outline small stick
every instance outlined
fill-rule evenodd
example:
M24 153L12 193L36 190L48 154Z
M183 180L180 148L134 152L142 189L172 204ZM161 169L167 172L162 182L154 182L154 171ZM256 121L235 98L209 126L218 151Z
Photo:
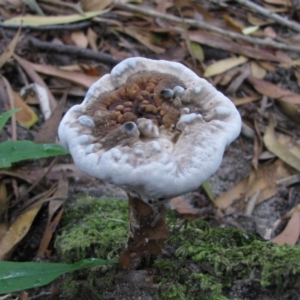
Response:
M97 52L93 50L89 49L81 48L76 46L64 45L56 44L42 41L38 39L31 37L28 40L33 46L39 49L44 50L60 53L72 55L75 55L79 57L83 57L89 59L93 59L102 62L109 63L114 65L119 63L121 60L109 54Z
M257 12L264 16L274 20L278 23L287 27L298 32L300 32L300 24L289 20L283 17L264 8L256 4L252 1L246 0L234 0L237 2L251 9L252 11Z
M117 8L127 10L138 13L167 20L172 22L179 23L185 22L185 23L194 27L203 29L215 32L227 37L229 37L233 39L240 40L253 44L262 46L271 47L276 49L293 51L300 52L300 47L292 45L270 41L259 38L255 38L232 32L227 31L223 29L198 20L197 21L190 19L185 19L187 18L182 19L172 15L160 13L155 11L148 8L144 8L134 5L128 4L118 3L114 6Z
M92 21L83 21L85 22L80 22L69 24L48 25L46 26L38 26L22 25L22 30L31 30L40 31L59 30L77 30L82 29L88 27L92 24ZM0 27L7 29L16 30L21 26L18 24L6 24L2 22L0 22Z

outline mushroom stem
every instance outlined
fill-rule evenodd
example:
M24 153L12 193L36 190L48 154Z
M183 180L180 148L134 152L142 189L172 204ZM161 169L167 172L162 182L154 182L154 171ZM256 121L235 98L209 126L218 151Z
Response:
M161 211L153 208L144 202L137 196L128 195L129 205L129 217L130 229L129 236L126 247L121 254L119 263L121 269L138 269L144 261L145 254L150 254L156 256L162 252L162 247L168 235L169 230L165 222L165 217L167 209L162 206Z

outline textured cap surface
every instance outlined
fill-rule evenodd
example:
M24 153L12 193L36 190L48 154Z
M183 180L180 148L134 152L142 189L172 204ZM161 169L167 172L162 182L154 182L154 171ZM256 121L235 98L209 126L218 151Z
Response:
M233 103L204 79L199 77L191 70L179 63L135 57L127 59L116 66L109 75L104 76L90 87L82 104L72 107L65 115L59 127L59 137L63 146L69 150L78 168L90 175L117 185L134 195L138 194L144 201L152 204L163 203L172 198L195 189L219 168L225 148L239 135L241 128L241 118Z

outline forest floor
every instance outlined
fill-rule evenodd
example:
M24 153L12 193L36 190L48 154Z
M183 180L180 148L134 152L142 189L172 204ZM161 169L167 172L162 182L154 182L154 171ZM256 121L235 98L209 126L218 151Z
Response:
M0 113L15 108L22 108L0 132L0 142L11 140L29 140L38 143L57 143L57 129L64 113L72 106L81 102L90 86L123 59L136 56L180 62L208 81L232 100L241 114L243 123L241 135L226 149L220 169L197 190L172 200L168 222L171 232L163 252L157 259L149 257L140 270L120 271L115 265L78 271L63 276L46 286L0 296L0 299L140 299L291 299L300 299L300 248L300 126L300 5L294 0L222 1L139 1L135 3L107 1L32 1L30 5L20 0L5 0L0 2L0 86ZM77 169L68 155L17 163L10 167L0 169L0 259L13 261L72 262L91 257L107 259L117 258L125 244L127 232L127 196L123 190L88 176ZM119 220L121 225L116 229L110 221L96 220L100 210L106 217Z

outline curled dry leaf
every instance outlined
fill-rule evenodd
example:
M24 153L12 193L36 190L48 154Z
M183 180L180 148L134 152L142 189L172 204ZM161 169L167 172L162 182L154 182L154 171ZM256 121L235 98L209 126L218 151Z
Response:
M295 209L286 227L285 228L279 235L272 239L272 243L273 242L279 245L285 244L289 244L294 245L297 243L298 239L300 236L300 211L299 209Z
M33 83L21 89L20 94L23 99L24 99L24 97L28 92L29 91L33 91L35 95L35 99L32 99L33 101L36 100L40 106L44 119L47 120L51 115L51 111L49 97L46 89L42 86L36 83ZM36 104L36 102L33 103Z
M13 91L14 100L14 104L15 108L19 108L21 109L20 111L16 113L16 119L19 124L27 128L29 128L35 124L38 120L38 117L31 107L27 105L19 95L19 94Z
M261 166L257 171L253 169L250 173L248 177L239 182L236 186L229 190L224 193L219 197L214 202L218 208L222 209L226 209L230 206L235 202L239 201L241 211L244 211L244 201L245 197L250 198L259 191L259 195L256 204L259 204L273 196L277 193L278 189L276 182L281 179L285 178L294 174L294 171L287 165L281 161L278 160L273 163L267 163Z
M266 147L270 152L274 154L292 167L300 171L300 146L294 143L289 137L281 135L281 139L277 139L275 135L274 128L275 126L273 117L269 118L269 123L264 135L263 139Z
M199 212L199 210L191 205L186 201L180 197L175 197L177 198L173 198L171 202L171 209L176 210L179 214L184 215L197 216Z

